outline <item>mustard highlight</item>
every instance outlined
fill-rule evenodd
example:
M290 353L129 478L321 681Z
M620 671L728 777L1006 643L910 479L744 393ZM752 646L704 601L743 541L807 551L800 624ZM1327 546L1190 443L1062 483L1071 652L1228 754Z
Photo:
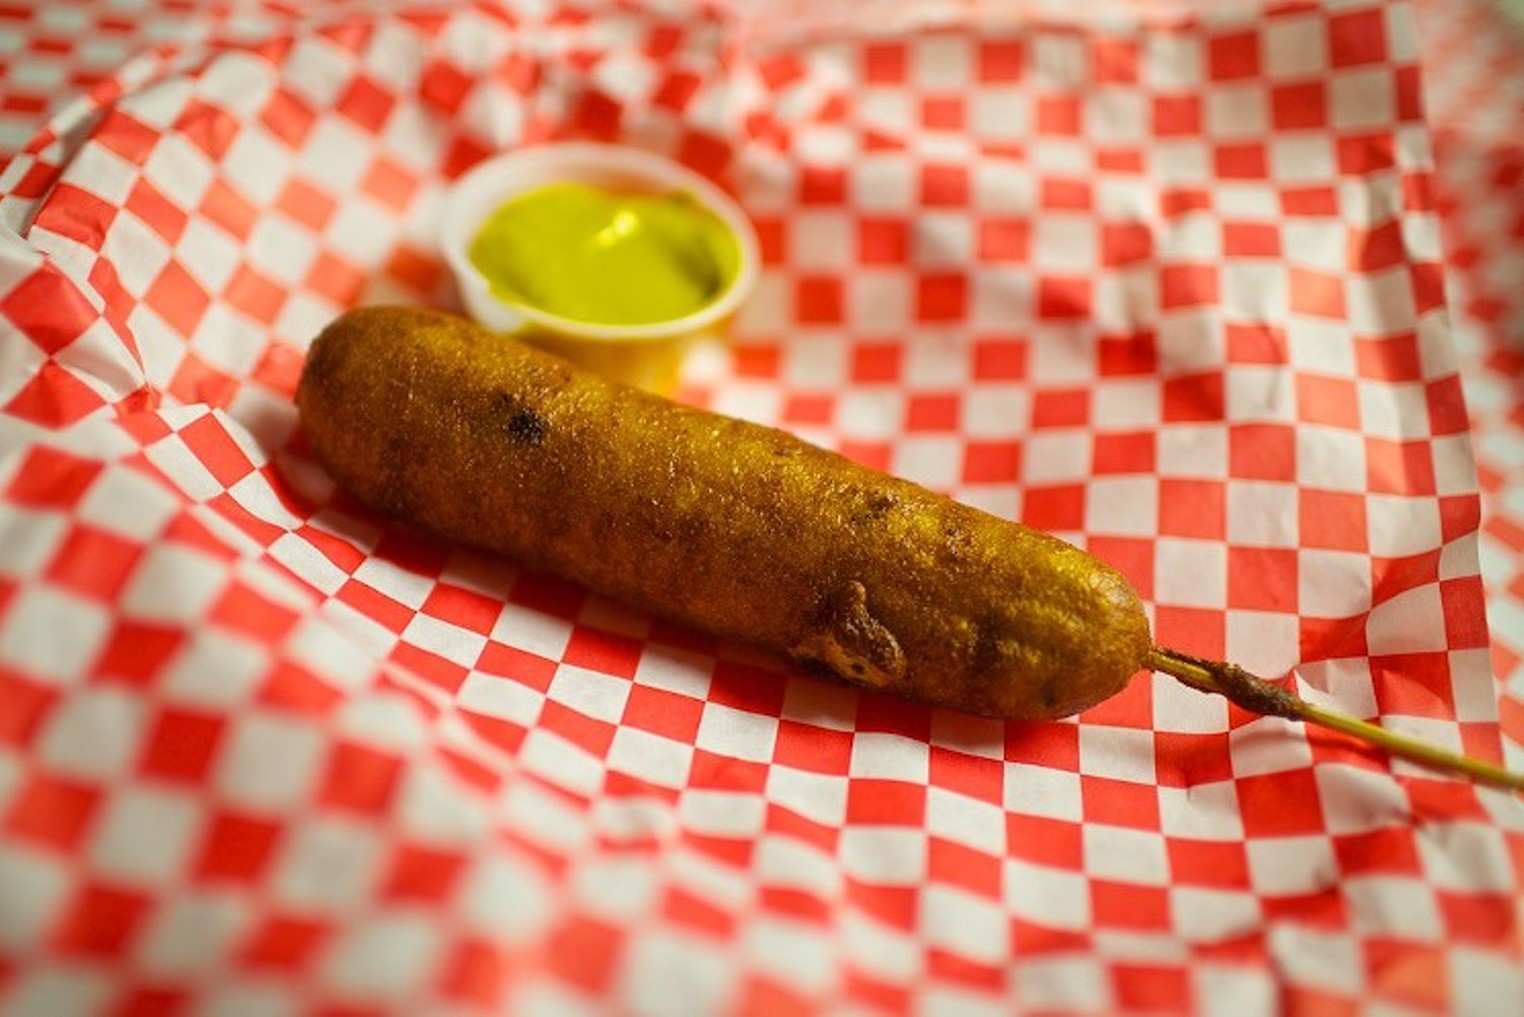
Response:
M675 320L694 314L723 294L739 273L742 252L736 238L721 218L682 191L657 194L614 192L578 182L561 182L535 188L506 201L481 227L468 250L470 259L497 298L570 320L597 325L645 325Z

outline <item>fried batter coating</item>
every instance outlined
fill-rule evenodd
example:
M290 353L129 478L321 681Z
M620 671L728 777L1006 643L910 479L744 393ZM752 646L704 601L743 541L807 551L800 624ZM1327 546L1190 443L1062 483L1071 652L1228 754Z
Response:
M810 669L918 701L988 716L1035 720L1070 715L1119 691L1142 665L1152 642L1142 603L1121 574L1067 543L867 468L775 429L685 406L608 380L455 316L418 309L365 307L335 320L313 344L296 394L305 438L337 483L365 503L434 533L560 575L641 610L718 636L771 649Z

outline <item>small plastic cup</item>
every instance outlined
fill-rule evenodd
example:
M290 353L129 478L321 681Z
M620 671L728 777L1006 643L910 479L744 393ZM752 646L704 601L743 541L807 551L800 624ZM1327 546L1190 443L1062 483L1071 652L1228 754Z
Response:
M610 377L657 392L670 393L678 382L684 357L695 344L706 339L723 338L734 313L756 285L759 261L757 236L748 217L732 199L706 178L664 157L628 147L596 143L560 143L529 148L486 159L462 176L447 197L443 213L442 253L454 276L466 312L486 327L521 337ZM596 324L567 318L496 295L469 257L470 246L483 223L508 200L525 191L556 182L579 182L616 191L654 193L685 192L716 215L733 234L740 250L737 270L725 289L697 311L678 319L634 325ZM590 285L619 285L619 280L590 280Z

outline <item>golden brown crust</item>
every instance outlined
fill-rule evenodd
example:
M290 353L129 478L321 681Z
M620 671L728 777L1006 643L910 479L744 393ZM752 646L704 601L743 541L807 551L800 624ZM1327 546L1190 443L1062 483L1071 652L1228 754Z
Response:
M361 500L455 541L481 547L556 573L643 610L728 638L760 645L848 680L930 703L993 716L1040 718L1069 715L1118 691L1141 666L1151 641L1142 605L1122 575L1066 543L876 472L774 429L687 407L604 379L453 316L415 309L369 308L350 312L331 325L313 344L297 395L306 439L338 483Z

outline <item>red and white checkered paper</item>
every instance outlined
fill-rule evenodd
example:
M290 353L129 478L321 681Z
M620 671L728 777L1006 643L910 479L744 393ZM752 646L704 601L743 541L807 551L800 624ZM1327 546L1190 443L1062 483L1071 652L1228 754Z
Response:
M1410 3L1217 4L1198 13L1006 18L995 5L936 6L857 24L773 20L756 5L329 3L308 11L216 9L182 38L130 61L48 122L0 181L0 1013L1118 1013L1517 1013L1524 995L1519 932L1524 813L1520 803L1142 674L1116 699L1064 724L998 724L820 684L753 652L634 615L556 580L410 535L338 495L303 447L290 399L307 341L345 306L385 300L451 304L432 229L448 181L490 152L565 137L611 139L674 155L734 190L758 222L767 272L730 348L695 362L683 397L775 424L1003 515L1059 532L1123 568L1150 604L1160 642L1292 679L1307 696L1485 758L1502 753L1476 552L1479 501L1445 298L1430 132L1420 102L1419 35Z

